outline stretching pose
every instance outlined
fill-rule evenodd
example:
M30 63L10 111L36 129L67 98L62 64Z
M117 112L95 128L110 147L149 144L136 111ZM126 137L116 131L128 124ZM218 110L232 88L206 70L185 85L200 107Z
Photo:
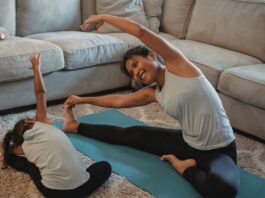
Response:
M108 179L111 173L111 166L105 161L95 163L86 169L73 145L67 137L65 133L51 125L47 117L46 108L45 86L43 80L40 69L40 57L34 54L30 56L30 60L34 74L34 87L37 104L36 119L23 119L16 123L13 130L6 134L3 143L3 152L4 156L3 161L5 168L9 165L18 170L28 173L39 191L46 197L50 198L69 197L69 198L78 197L82 198L92 193Z
M85 31L92 23L99 27L105 22L109 23L123 31L139 38L147 47L141 46L131 49L125 54L122 67L126 74L138 82L146 84L151 84L156 83L156 87L145 87L133 93L122 95L112 95L96 97L85 97L71 96L66 100L65 104L68 114L64 127L64 131L75 132L110 143L126 145L152 153L161 156L161 159L169 162L177 172L185 177L194 187L200 193L205 197L235 197L237 193L239 185L239 175L236 163L236 146L234 134L221 102L216 92L201 71L182 54L179 50L172 46L165 40L144 27L134 22L118 17L107 15L97 15L87 19L81 27ZM159 128L138 126L126 128L121 128L113 126L92 125L80 123L74 119L73 113L69 107L78 104L87 103L105 107L112 107L116 108L142 106L154 102L158 102L169 115L178 120L183 130L178 130ZM164 59L163 63L158 60L158 54Z

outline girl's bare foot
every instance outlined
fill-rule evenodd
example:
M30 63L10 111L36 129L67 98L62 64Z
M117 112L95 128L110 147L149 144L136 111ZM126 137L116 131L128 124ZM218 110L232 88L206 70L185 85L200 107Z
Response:
M72 109L72 107L66 107L65 110L65 116L64 123L62 128L64 132L68 132L77 133L77 128L78 130L79 123L76 118L75 114Z
M184 171L188 168L191 167L195 167L196 165L196 161L194 159L180 160L174 155L172 154L167 154L169 155L165 155L161 156L161 160L165 161L169 161L170 163L173 167L179 174L183 175Z

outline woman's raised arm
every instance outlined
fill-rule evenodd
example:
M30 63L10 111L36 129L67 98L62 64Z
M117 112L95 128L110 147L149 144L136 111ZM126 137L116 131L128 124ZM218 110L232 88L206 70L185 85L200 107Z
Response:
M194 66L178 49L174 47L168 42L164 39L155 33L151 31L145 27L133 21L123 18L115 16L109 15L94 15L85 20L85 22L81 25L81 29L84 30L88 29L92 24L96 24L97 29L106 22L116 27L122 31L130 34L138 38L147 46L157 53L161 55L165 62L167 69L172 72L175 73L177 66L182 67L177 69L183 70L181 68L193 70L194 74L196 75L200 72Z

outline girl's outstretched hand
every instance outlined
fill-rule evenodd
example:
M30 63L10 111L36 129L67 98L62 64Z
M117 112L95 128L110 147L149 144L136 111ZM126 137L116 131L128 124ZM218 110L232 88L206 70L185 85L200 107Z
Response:
M86 31L91 25L96 24L96 28L98 29L100 27L104 24L103 15L93 15L89 17L88 17L81 26L80 25L81 30Z
M35 70L40 69L40 54L37 54L39 55L32 53L34 54L30 55L29 59L32 65L30 68L31 69Z

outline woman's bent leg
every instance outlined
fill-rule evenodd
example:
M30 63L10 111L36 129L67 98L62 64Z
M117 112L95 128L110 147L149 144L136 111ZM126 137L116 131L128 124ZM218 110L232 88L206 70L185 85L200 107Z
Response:
M203 157L203 163L198 162L198 166L186 169L183 175L194 187L195 189L205 197L210 198L221 198L223 197L232 198L236 196L239 187L240 179L239 172L237 167L233 160L227 155L218 153L213 156ZM201 160L196 160L199 161Z

